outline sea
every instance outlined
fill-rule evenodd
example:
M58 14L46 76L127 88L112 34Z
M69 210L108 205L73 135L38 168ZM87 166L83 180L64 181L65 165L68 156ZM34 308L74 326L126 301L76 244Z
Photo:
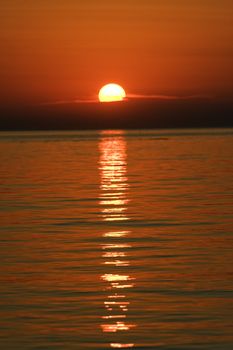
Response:
M160 130L47 131L0 132L0 350L105 350L110 349L157 350L233 350L233 270L232 265L233 203L233 129L176 129Z

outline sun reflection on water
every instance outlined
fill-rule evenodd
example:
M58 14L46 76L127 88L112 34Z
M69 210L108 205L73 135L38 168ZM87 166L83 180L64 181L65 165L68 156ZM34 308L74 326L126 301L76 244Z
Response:
M122 332L126 332L135 327L135 324L129 322L127 314L129 309L130 303L127 297L127 291L134 287L134 279L127 270L130 265L129 252L132 246L126 241L131 232L127 230L110 230L103 233L103 237L106 243L101 245L103 252L102 256L103 260L103 264L108 270L100 277L104 284L104 289L107 293L104 303L105 313L102 317L102 321L101 328L103 332L115 334ZM99 167L101 180L100 189L100 204L102 220L113 225L122 222L126 222L130 219L127 214L127 206L129 202L128 195L128 188L126 143L124 137L123 132L114 133L108 132L103 132L99 145L100 155ZM118 342L121 338L115 339L116 341L109 344L111 348L130 348L134 347L134 343L124 343Z
M134 347L134 344L124 344L112 343L109 345L113 348L130 348Z

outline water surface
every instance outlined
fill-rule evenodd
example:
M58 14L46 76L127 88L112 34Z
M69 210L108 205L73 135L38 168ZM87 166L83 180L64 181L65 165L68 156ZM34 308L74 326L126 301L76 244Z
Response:
M0 223L0 269L0 341L1 349L63 350L90 349L101 350L118 348L170 350L174 349L229 350L233 348L232 325L232 210L233 130L215 129L216 130L191 130L72 132L0 132Z

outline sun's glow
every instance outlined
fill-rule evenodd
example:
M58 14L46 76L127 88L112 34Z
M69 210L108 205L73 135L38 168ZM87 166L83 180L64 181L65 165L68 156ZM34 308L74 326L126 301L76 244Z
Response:
M119 85L118 84L110 83L112 84L108 84L102 87L99 92L99 101L102 102L107 102L122 101L126 98L126 94L124 89Z

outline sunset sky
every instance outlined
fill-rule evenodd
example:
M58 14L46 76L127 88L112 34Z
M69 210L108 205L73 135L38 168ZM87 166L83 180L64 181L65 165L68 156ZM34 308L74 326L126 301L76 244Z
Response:
M80 99L95 99L101 85L110 82L119 82L128 93L146 95L162 94L167 95L189 95L198 94L233 98L233 0L120 0L116 1L102 0L34 0L1 0L0 27L0 101L17 102L33 102Z

